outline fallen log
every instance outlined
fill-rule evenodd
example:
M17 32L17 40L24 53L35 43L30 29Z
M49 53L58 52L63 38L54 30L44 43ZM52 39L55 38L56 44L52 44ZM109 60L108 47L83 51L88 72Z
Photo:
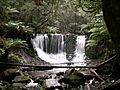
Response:
M26 64L12 63L0 62L0 66L13 67L19 66L22 67L28 67L41 68L98 68L103 65L114 59L116 56L117 55L114 56L110 58L104 62L98 65L90 66L75 66L69 65L65 66L57 65L51 64L53 65L49 64L51 65L46 64L48 65L36 65ZM72 62L72 64L73 64L73 63Z
M0 66L13 67L19 66L24 67L28 67L41 68L96 68L96 66L67 66L55 65L57 66L53 65L38 65L24 64L12 63L8 63L0 62Z

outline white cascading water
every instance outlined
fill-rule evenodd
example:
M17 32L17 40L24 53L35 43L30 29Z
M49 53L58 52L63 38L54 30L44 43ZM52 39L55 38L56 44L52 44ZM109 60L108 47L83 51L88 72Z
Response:
M59 34L54 34L56 35L52 34L51 35L50 34L51 38L48 38L47 34L37 34L37 36L33 39L31 39L34 49L37 51L37 55L43 60L50 63L59 63L68 62L66 59L65 55L66 57L66 55L64 51L64 39L63 35ZM54 53L46 53L49 52L50 49L50 51L56 51L55 55ZM44 48L45 50L47 52L44 52ZM49 41L49 45L47 45L48 43ZM49 50L47 49L49 48Z
M84 63L85 53L85 39L86 39L84 35L80 35L82 36L77 36L76 41L75 54L75 56L71 62L73 62L78 63L73 65L79 65L83 66L87 64ZM80 62L80 63L79 64L79 62Z
M34 49L36 50L39 57L43 60L50 63L57 63L72 62L82 62L84 61L85 49L84 50L85 42L85 36L83 35L77 36L76 40L76 44L75 48L74 55L73 59L70 61L69 62L66 58L66 53L64 49L65 49L64 46L65 48L65 43L64 36L61 34L52 34L48 36L47 34L37 34L37 36L35 38L31 39ZM79 63L75 64L73 65L79 65L77 64Z

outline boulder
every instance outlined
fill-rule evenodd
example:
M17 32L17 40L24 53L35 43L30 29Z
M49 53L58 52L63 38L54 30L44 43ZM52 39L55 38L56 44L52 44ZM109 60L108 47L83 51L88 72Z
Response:
M81 85L85 85L86 79L86 77L81 73L74 69L70 69L66 71L64 76L65 77L61 79L60 78L59 83L64 83L74 87L77 87Z
M26 83L30 82L30 78L29 77L24 75L19 75L21 76L17 76L14 78L15 79L11 81L14 83Z
M15 77L20 75L20 71L17 69L11 68L9 69L8 69L4 71L1 73L0 74L0 79L7 82L12 83L12 81Z

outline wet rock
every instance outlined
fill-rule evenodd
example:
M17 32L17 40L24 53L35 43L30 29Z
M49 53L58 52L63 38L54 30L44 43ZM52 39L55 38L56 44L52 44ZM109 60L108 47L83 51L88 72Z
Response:
M81 73L74 69L69 69L69 70L65 72L64 78L60 79L59 82L60 83L64 83L74 87L77 87L81 85L85 85L86 77Z
M41 86L46 78L35 78L34 82L37 83L39 83Z
M38 88L40 88L38 83L36 83L31 79L30 79L29 83L25 77L23 78L24 77L17 77L15 82L15 80L14 79L14 83L8 86L7 89L8 90L41 90ZM22 80L19 79L21 78ZM25 78L25 82L24 80ZM28 79L29 81L29 78ZM17 82L17 80L18 80L18 81Z
M4 71L0 74L0 79L4 81L6 81L10 83L12 83L12 81L15 77L20 75L20 71L17 69L12 68L8 69Z
M64 76L64 72L60 72L55 75L57 76Z
M39 79L43 80L51 78L51 75L47 74L46 70L45 72L38 71L40 72L36 71L32 72L34 71L32 71L27 73L26 71L26 75L30 76L31 78L35 80Z
M42 60L38 57L33 56L35 57L33 57L28 54L23 50L19 51L18 50L18 54L21 56L22 62L23 64L27 64L40 65L48 64L50 63L43 61L45 60ZM36 70L39 69L41 70L40 68L36 68ZM44 70L46 69L44 68L41 69ZM27 69L28 69L28 68L27 67ZM49 67L49 69L50 69L50 68Z
M7 87L7 90L27 90L27 88L25 88L25 83L15 83Z
M81 69L78 71L85 75L86 78L89 79L96 78L96 75L91 72L88 68L85 68Z
M14 78L15 79L11 81L14 83L26 83L30 82L30 78L28 76L20 75L21 76L17 76Z
M66 41L65 39L66 49L66 56L67 60L71 61L73 59L74 55L75 48L76 44L76 36L71 34L72 35L66 35L66 39L65 37Z
M45 80L43 87L44 85L45 90L53 90L58 89L59 90L63 90L61 85L58 81L57 79L49 79Z
M76 70L74 69L70 69L66 70L66 71L64 75L65 77L70 75Z

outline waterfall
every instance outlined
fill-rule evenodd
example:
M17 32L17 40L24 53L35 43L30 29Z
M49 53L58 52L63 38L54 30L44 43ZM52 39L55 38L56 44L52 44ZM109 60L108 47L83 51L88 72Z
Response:
M61 34L51 34L50 36L49 45L49 49L50 47L49 53L56 53L54 54L58 53L62 53L64 49L64 36Z
M37 34L37 36L33 39L31 40L34 48L39 48L45 52L48 53L54 53L55 54L63 52L64 48L64 36L60 34L53 34L49 35L45 34Z
M67 62L66 57L65 58L66 54L64 52L64 46L65 48L64 43L64 35L60 34L49 34L51 35L43 34L37 34L37 36L35 38L31 39L32 45L33 43L33 48L37 51L37 55L42 59L46 61L46 62L55 63Z
M73 60L71 61L74 62L79 62L84 61L85 51L85 36L84 35L78 36L77 35L76 42L75 53L74 51L75 55L75 56Z
M35 38L31 39L32 45L33 43L33 48L36 50L39 57L47 62L53 63L57 63L70 62L68 61L70 57L70 61L73 62L79 62L80 60L84 60L84 56L85 52L84 48L85 44L85 36L83 35L79 35L81 36L74 37L74 35L69 36L71 35L54 34L48 34L50 35L44 34L37 34Z
M77 36L76 43L76 49L75 53L77 54L81 54L85 52L84 48L85 44L85 36L83 35L79 36Z

